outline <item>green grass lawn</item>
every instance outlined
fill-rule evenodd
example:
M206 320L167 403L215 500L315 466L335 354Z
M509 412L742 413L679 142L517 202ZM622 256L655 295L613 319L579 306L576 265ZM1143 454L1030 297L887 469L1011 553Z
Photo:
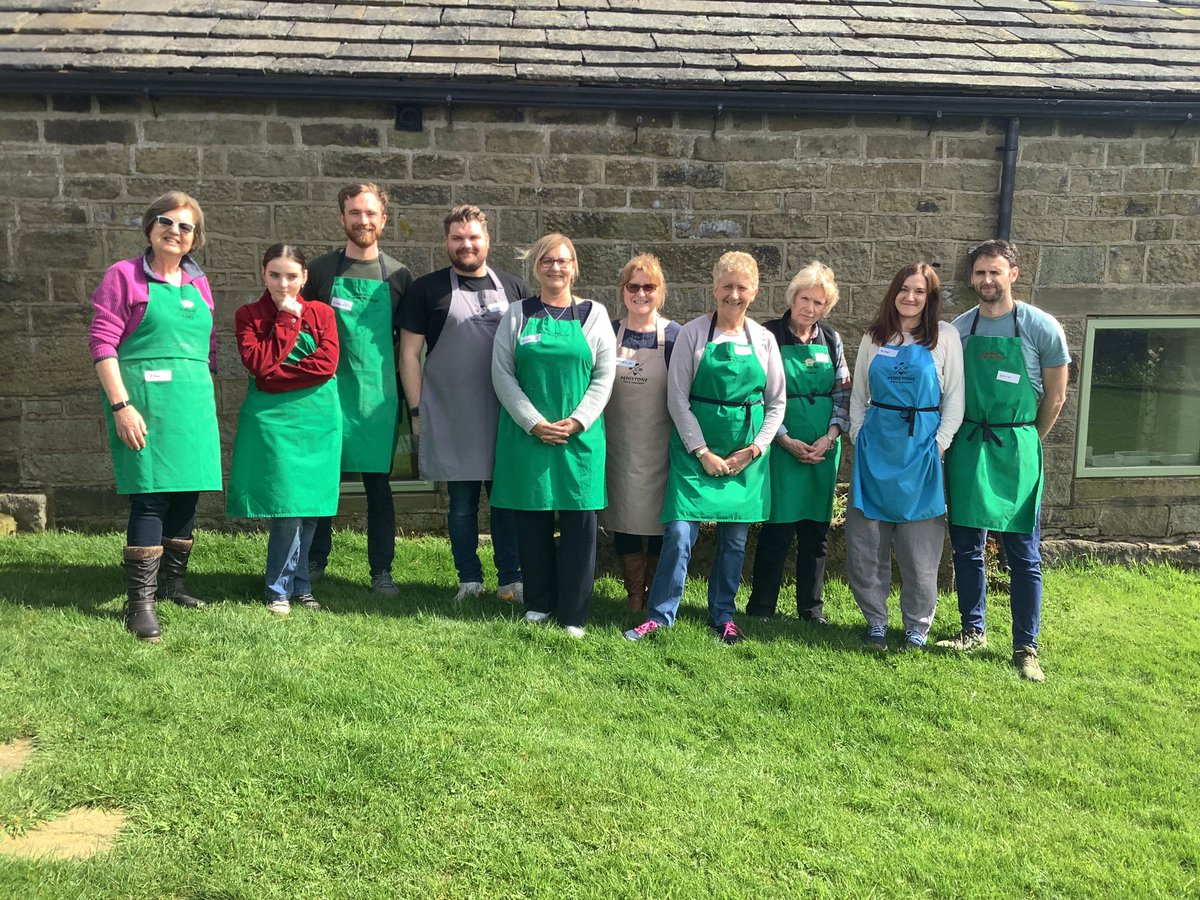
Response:
M618 581L601 578L587 640L574 641L555 628L522 625L519 611L490 596L455 606L449 546L439 539L401 541L394 570L403 596L382 602L368 592L363 537L338 533L329 578L317 587L326 610L275 618L259 603L265 537L204 534L198 539L191 587L217 602L204 611L161 608L164 638L158 646L139 643L121 628L120 536L39 535L0 540L0 740L34 734L39 749L22 770L0 778L0 828L14 834L80 805L124 808L130 820L114 850L81 863L0 860L0 897L260 898L265 897L1200 897L1200 577L1164 568L1082 567L1048 572L1042 658L1049 681L1023 683L1011 666L1006 597L994 601L988 651L965 659L938 653L876 656L861 651L862 618L843 584L827 589L832 626L823 630L791 618L747 623L748 642L723 648L704 627L704 585L690 583L679 626L636 646L620 639L627 622ZM956 604L945 596L934 634L956 631Z

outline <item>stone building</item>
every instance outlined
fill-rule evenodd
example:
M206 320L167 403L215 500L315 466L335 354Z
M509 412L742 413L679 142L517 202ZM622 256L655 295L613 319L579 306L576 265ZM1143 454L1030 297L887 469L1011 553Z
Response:
M756 314L779 313L790 274L814 257L835 267L845 298L832 317L852 350L897 266L921 258L941 267L952 315L972 304L964 285L966 248L1010 228L1023 253L1018 293L1064 321L1074 358L1068 403L1047 448L1046 535L1172 537L1200 533L1200 123L1200 11L1184 2L1067 3L1056 0L865 0L851 4L669 0L421 0L327 4L226 0L9 0L0 12L0 329L0 491L45 493L54 524L110 528L124 519L124 505L113 493L96 383L86 351L90 293L108 264L141 251L140 215L149 199L175 186L200 198L211 238L199 257L215 289L221 338L219 404L227 454L245 381L230 335L234 309L261 290L255 262L269 243L291 239L316 252L341 242L334 194L347 179L378 179L393 196L385 248L420 274L442 265L440 218L452 203L478 202L493 221L494 262L520 272L514 251L548 230L563 230L579 241L582 294L615 303L614 281L621 263L637 250L658 253L670 279L669 314L682 320L706 309L710 265L725 249L746 249L758 259L764 280ZM405 529L442 528L443 494L413 478L403 442L397 468L398 507ZM221 522L221 497L208 495L201 507L210 524ZM347 492L343 511L353 518L361 500Z

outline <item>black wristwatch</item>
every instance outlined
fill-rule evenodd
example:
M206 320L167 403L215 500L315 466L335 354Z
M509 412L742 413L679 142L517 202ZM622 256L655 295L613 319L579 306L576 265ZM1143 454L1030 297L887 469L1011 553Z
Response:
M111 409L114 413L124 408L131 406L131 402L129 400L125 400L120 402L112 404Z
M410 407L409 412L410 418L418 418L420 414L419 411L419 407Z

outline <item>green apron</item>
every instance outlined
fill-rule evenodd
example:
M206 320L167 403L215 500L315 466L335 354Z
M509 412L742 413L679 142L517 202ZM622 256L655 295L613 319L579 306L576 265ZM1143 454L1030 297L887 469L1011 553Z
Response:
M386 473L391 472L398 434L398 396L393 338L393 318L390 287L381 255L380 259L381 281L334 276L329 304L335 309L340 345L337 387L343 414L343 431L340 470L344 472ZM343 249L335 273L340 272L347 261Z
M603 416L597 419L590 428L569 438L564 445L549 445L522 430L507 411L502 409L499 423L491 504L496 507L521 510L597 510L606 507L605 470L606 438ZM558 320L548 317L529 318L522 330L514 355L517 381L534 407L551 423L567 418L575 410L591 383L594 358L572 304L572 319Z
M833 409L832 390L836 375L829 348L822 344L791 344L780 347L787 387L787 404L784 422L789 436L810 445L827 432ZM841 452L841 442L837 440L820 464L799 463L790 453L776 448L770 460L771 508L770 523L789 523L804 520L828 523L832 518L834 493Z
M104 405L118 494L221 490L221 457L213 382L209 367L210 340L213 328L213 316L199 290L192 284L177 286L150 280L145 314L136 330L118 346L118 366L130 401L147 425L146 446L140 451L131 450L117 437L114 416L106 401Z
M339 496L342 416L335 377L319 385L278 393L260 392L251 376L247 395L240 410L226 505L226 515L244 517L320 517L336 515ZM316 342L312 335L301 331L285 363L295 364L315 352Z
M690 409L699 424L709 450L724 458L752 443L764 421L763 391L766 385L766 373L755 353L748 326L746 330L747 345L730 342L713 344L717 316L713 313L707 344L693 379L690 397ZM670 439L670 471L661 521L763 522L770 513L770 494L768 488L769 450L753 461L738 475L709 476L695 455L687 452L676 428Z
M966 527L1024 534L1032 534L1039 514L1042 490L1042 445L1035 426L1039 400L1027 373L1016 314L1013 310L1015 337L982 336L974 334L979 314L978 309L964 347L965 419L946 455L950 523Z

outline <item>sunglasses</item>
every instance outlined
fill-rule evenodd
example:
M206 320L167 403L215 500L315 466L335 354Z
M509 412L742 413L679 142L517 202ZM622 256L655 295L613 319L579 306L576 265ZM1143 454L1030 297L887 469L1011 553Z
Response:
M181 235L189 235L193 233L196 227L192 224L183 222L179 222L165 215L158 215L155 219L156 224L162 225L168 229L178 229Z
M644 284L627 283L624 288L631 294L636 295L640 293L647 295L653 294L657 289L657 285L648 283Z

